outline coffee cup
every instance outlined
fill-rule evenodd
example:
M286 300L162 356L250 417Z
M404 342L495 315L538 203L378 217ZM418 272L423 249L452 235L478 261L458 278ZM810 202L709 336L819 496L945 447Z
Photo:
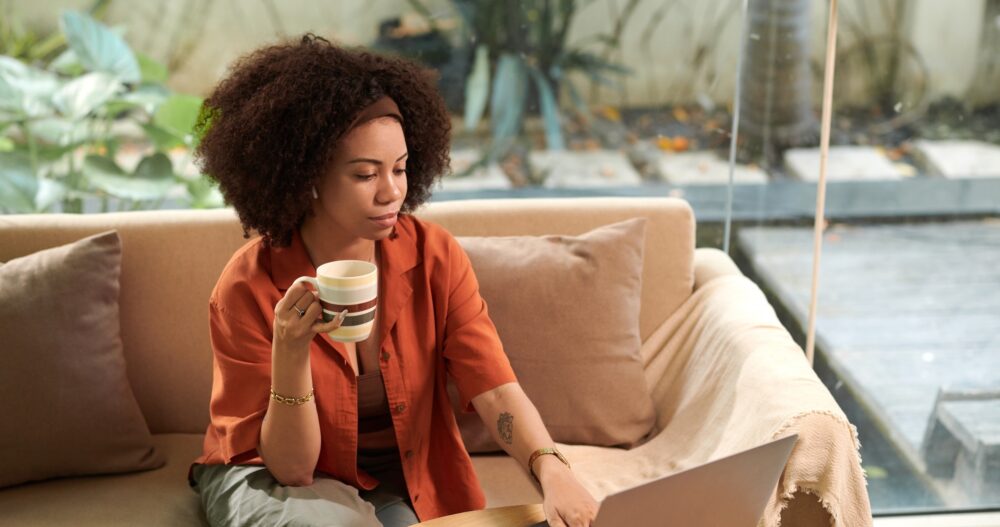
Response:
M303 276L296 279L294 283L307 282L312 284L318 292L322 308L323 321L329 322L346 308L347 315L339 328L328 333L331 339L342 342L359 342L368 338L374 325L377 304L378 282L377 266L369 262L356 260L339 260L319 265L316 277Z

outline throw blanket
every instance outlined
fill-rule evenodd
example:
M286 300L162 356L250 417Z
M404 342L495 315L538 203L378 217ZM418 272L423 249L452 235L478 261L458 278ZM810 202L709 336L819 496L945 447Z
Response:
M609 494L795 433L800 436L774 494L770 498L759 526L780 526L782 511L796 491L814 495L831 515L835 526L861 527L873 524L855 430L807 362L802 351L789 336L759 288L743 275L724 275L704 283L643 345L646 373L658 414L656 427L647 442L630 450L623 450L571 445L560 445L579 477L599 501Z

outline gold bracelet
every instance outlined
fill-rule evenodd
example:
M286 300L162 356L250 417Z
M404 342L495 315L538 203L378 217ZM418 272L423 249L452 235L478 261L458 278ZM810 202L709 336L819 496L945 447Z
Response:
M531 454L528 462L530 474L538 481L538 478L533 469L533 464L537 458L543 455L554 455L563 463L568 467L571 468L570 464L564 456L555 448L540 448Z
M275 392L272 387L270 390L270 398L280 403L290 406L296 406L304 404L312 399L314 394L314 390L310 390L308 394L302 397L289 397L281 395Z

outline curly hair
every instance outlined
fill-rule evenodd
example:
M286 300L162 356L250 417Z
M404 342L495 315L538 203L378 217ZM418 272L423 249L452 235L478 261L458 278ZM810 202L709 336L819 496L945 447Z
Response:
M201 170L218 183L225 200L235 208L247 238L255 230L269 245L288 246L294 233L311 209L311 187L318 182L327 167L337 143L358 112L382 96L389 96L397 103L404 121L402 126L408 150L407 175L408 192L400 212L411 212L429 199L433 182L448 171L451 121L443 99L436 87L436 73L404 59L341 46L309 33L295 43L287 42L261 48L239 59L206 100L196 131L201 137L195 153Z

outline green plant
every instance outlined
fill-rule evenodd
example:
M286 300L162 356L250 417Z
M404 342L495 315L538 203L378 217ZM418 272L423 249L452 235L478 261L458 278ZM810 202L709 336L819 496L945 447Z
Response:
M198 97L172 93L164 86L166 68L151 59L133 52L120 35L84 13L69 11L61 16L61 29L68 48L45 66L33 66L8 56L0 56L0 209L9 212L45 212L58 206L63 212L83 212L85 203L98 203L101 211L158 207L168 196L178 197L194 207L221 206L221 196L203 177L182 174L190 165L189 153L197 142L192 130L202 102ZM144 153L131 171L120 166L119 158L125 146ZM167 154L173 152L183 153L176 165Z
M475 130L488 110L490 125L490 140L480 159L457 176L462 177L484 165L513 155L526 162L527 158L522 152L530 147L522 133L525 117L535 111L541 116L547 149L565 149L563 110L559 101L564 93L570 97L574 110L584 123L591 117L583 98L568 76L573 72L583 73L593 82L614 85L611 75L625 75L632 71L579 46L568 45L567 36L580 2L572 0L522 0L497 2L488 0L454 0L453 4L463 19L465 35L457 40L474 46L471 70L465 85L464 126L468 130ZM429 17L429 12L418 0L411 0L417 11ZM615 45L619 34L605 35L604 45ZM529 183L540 184L540 177L528 170Z
M834 93L845 113L866 114L868 133L877 136L884 136L924 119L930 102L927 98L930 75L930 70L920 51L906 35L905 21L910 4L901 0L880 0L876 2L863 2L841 8L840 17L842 21L838 46ZM823 64L818 61L812 64L816 81L822 78Z
M0 19L0 55L4 55L19 59L27 63L49 63L66 49L67 44L64 33L49 31L40 33L31 29L24 28L12 14L12 7L9 1L3 3L0 7L4 12ZM102 20L111 4L111 0L93 0L91 7L86 10L88 14L98 20Z

